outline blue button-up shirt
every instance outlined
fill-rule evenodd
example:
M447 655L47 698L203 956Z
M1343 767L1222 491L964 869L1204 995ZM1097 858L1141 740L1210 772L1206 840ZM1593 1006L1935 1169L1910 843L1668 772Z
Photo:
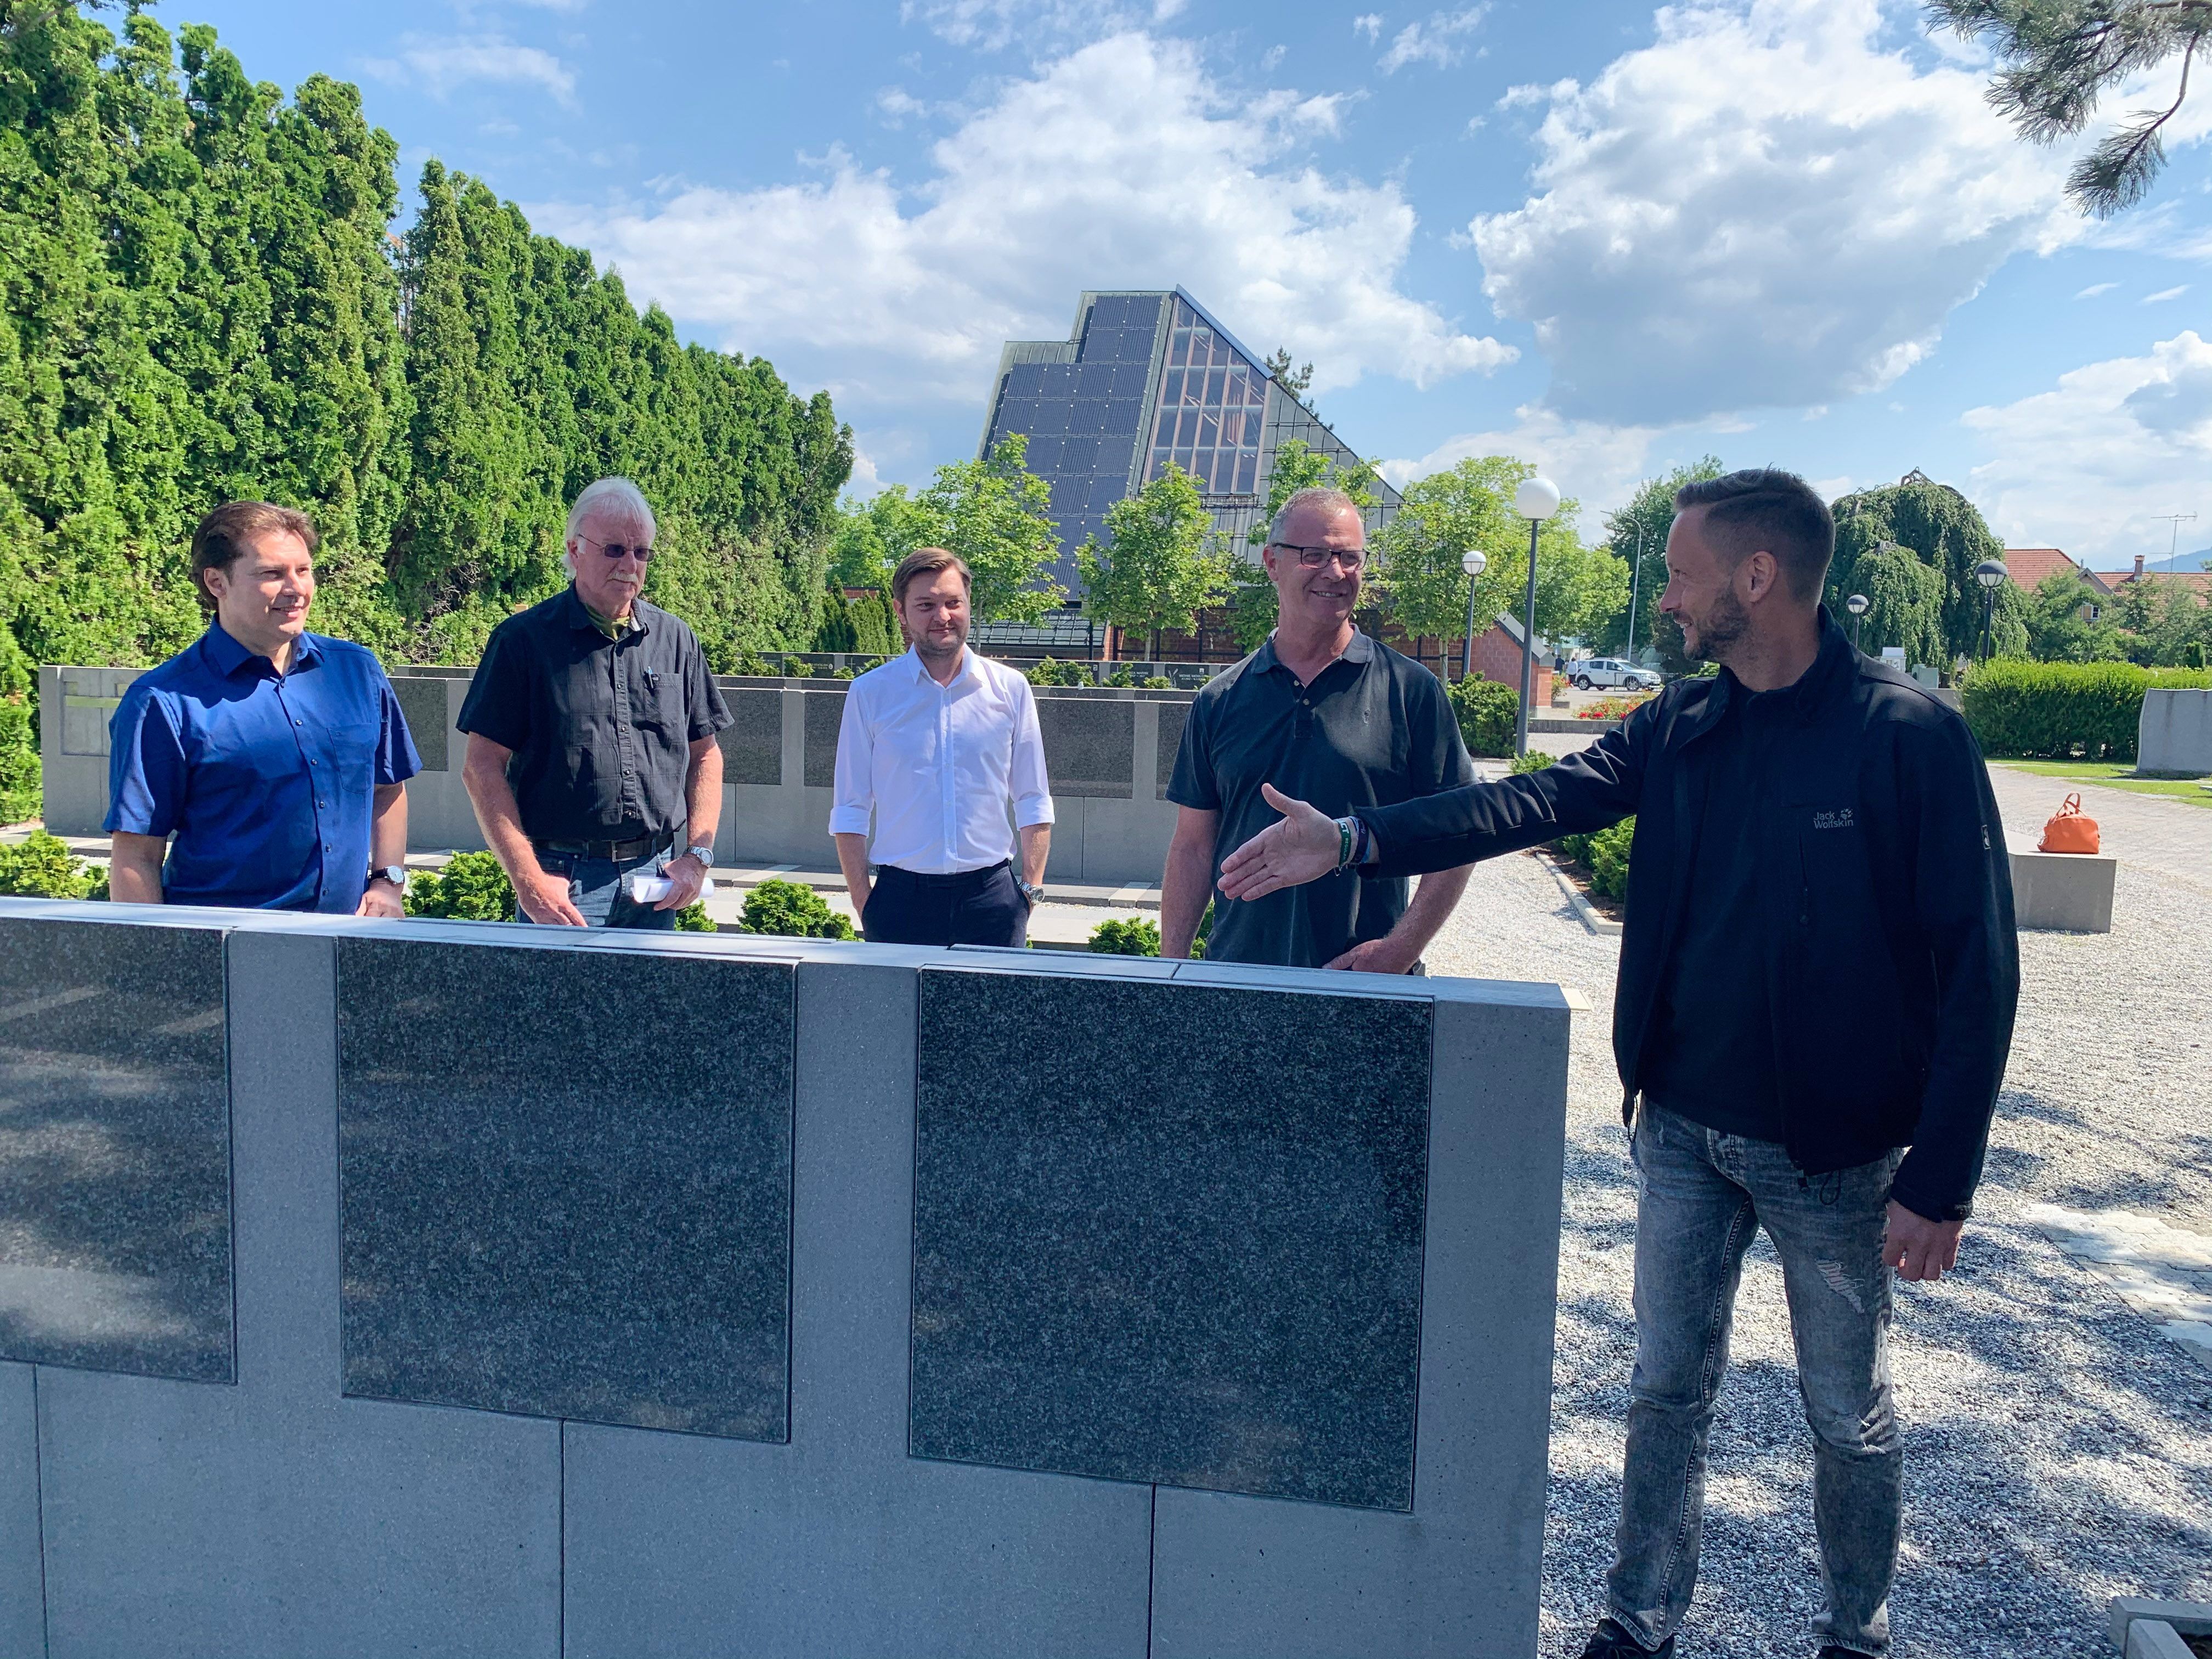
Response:
M111 803L106 830L173 838L164 870L164 896L169 902L352 913L367 886L374 788L404 781L422 769L393 691L375 656L356 643L309 633L301 635L284 676L212 623L200 641L131 683L111 720Z

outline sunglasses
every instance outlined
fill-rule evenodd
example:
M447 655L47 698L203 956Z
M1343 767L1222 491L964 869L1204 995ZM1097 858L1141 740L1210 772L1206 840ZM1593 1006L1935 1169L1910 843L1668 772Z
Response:
M588 546L597 547L611 561L617 561L627 556L634 556L641 563L649 560L653 550L650 544L630 545L620 542L605 543L597 542L589 538L579 535L578 539Z
M1364 552L1360 550L1344 550L1283 544L1273 544L1278 550L1296 554L1300 566L1309 569L1318 569L1334 557L1346 574L1354 574L1361 569L1364 561Z

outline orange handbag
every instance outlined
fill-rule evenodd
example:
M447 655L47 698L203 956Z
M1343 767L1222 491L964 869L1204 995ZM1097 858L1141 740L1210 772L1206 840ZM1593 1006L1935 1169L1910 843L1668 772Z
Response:
M2058 813L2047 821L2039 848L2042 852L2095 854L2100 852L2100 832L2097 822L2082 812L2080 795L2068 795Z

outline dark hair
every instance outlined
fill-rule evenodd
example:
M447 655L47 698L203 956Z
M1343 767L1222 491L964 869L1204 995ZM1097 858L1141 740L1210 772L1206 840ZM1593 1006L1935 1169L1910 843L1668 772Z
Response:
M263 501L234 501L217 507L203 518L195 531L191 547L191 579L204 608L212 608L214 599L204 581L204 573L213 568L225 571L252 550L252 541L270 532L288 532L300 538L312 554L319 541L312 520L305 513Z
M1734 566L1755 551L1766 550L1775 557L1794 596L1801 600L1816 599L1821 592L1834 549L1835 526L1830 510L1818 494L1798 475L1776 468L1755 468L1684 486L1674 494L1677 513L1704 508L1703 526L1711 542Z
M945 549L925 547L915 550L901 561L895 571L892 580L892 592L895 604L902 607L908 586L919 576L949 569L957 571L965 589L972 590L972 577L969 566L957 556Z

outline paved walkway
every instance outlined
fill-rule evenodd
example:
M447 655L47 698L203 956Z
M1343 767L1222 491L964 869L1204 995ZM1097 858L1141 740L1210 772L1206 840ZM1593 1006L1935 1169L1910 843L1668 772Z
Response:
M2115 856L2122 864L2212 897L2212 811L2191 804L2025 772L1996 763L1990 766L1990 775L2013 849L2033 850L2046 820L2057 811L2068 793L2080 793L2085 812L2099 822L2102 852Z

